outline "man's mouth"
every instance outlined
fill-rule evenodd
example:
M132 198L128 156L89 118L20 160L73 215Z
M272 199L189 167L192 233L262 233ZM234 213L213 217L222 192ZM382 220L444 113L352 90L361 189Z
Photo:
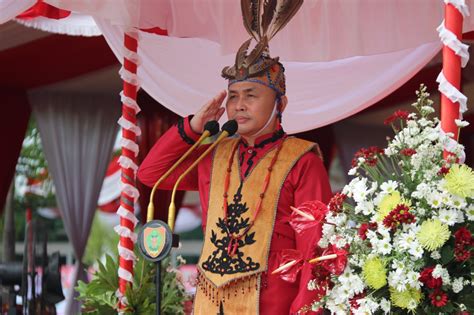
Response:
M238 123L244 123L249 120L249 118L240 116L234 118L237 122Z

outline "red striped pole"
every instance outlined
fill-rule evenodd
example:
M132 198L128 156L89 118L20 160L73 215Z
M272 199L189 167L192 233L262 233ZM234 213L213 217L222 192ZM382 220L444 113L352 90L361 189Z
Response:
M140 134L140 130L137 125L136 115L140 110L136 102L137 94L139 87L137 76L138 60L137 50L138 46L138 34L134 31L124 34L124 46L125 50L124 63L120 73L123 80L123 90L121 94L122 100L122 116L119 121L122 128L122 154L118 161L122 170L121 180L122 186L120 206L117 212L120 217L120 225L115 227L115 231L120 235L120 239L118 247L119 253L119 292L117 292L120 302L119 306L122 310L126 307L127 302L124 296L127 286L132 286L133 276L133 268L136 258L133 252L135 243L137 238L134 229L137 223L137 219L134 215L134 206L137 200L139 194L136 185L136 172L138 168L136 161L138 150L136 139Z
M443 47L443 73L449 83L459 90L461 87L461 57L455 54L455 53L452 49L445 45ZM454 139L457 139L458 135L458 128L455 123L455 119L459 119L459 109L460 107L458 102L453 102L445 95L441 93L441 125L443 130L447 133L449 132L454 134ZM445 27L454 34L460 41L462 38L463 15L451 4L445 4Z
M463 22L464 17L469 15L469 10L464 0L444 0L445 4L445 19L438 28L439 36L443 44L443 68L437 79L441 96L441 134L451 133L451 139L445 144L444 151L444 157L447 158L453 154L457 154L460 162L462 163L465 157L464 152L460 152L460 147L457 142L459 130L456 120L462 120L462 113L467 110L467 97L460 92L461 84L461 68L466 66L469 59L468 45L461 43Z

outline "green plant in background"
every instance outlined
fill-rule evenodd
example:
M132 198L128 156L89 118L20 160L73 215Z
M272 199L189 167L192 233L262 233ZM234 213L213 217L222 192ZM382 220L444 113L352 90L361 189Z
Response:
M82 312L86 314L95 314L99 315L116 314L118 309L118 299L115 294L118 288L118 261L109 255L106 255L105 264L98 260L98 269L89 284L80 281L76 289L80 295L78 299L83 302L83 308ZM134 271L133 287L127 287L126 296L128 304L124 314L154 314L156 311L155 271L155 264L147 261L140 257L135 266ZM162 270L167 272L162 272L162 295L161 308L162 314L169 315L184 314L184 302L188 297L184 291L184 287L181 281L181 276L178 270L170 268L169 259L162 262Z
M117 245L119 241L119 235L112 230L114 229L107 227L109 226L101 221L97 213L96 214L93 220L87 244L84 255L83 262L88 265L92 265L94 263L104 255L104 253L109 253L115 256L118 254Z

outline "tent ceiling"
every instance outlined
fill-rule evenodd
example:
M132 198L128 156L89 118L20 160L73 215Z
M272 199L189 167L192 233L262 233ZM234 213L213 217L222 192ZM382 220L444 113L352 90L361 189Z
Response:
M52 34L26 27L15 22L8 22L0 26L0 63L3 75L0 79L0 88L35 89L76 93L84 92L96 94L118 94L121 89L122 82L118 75L119 63L102 37L77 37ZM349 119L361 124L381 124L384 118L393 112L393 105L398 104L408 109L410 104L415 100L414 92L420 83L425 83L433 88L432 95L436 102L438 97L434 81L441 68L441 58L439 53L420 73L391 95L374 106ZM474 69L471 61L463 72L463 89L469 99L474 99Z
M77 37L62 35L52 35L19 25L14 27L9 23L0 26L0 33L2 45L4 37L10 43L7 49L0 50L0 64L2 68L2 74L0 81L0 88L31 89L67 80L118 64L117 60L109 48L103 37ZM15 34L21 34L22 39L15 40ZM99 80L104 80L104 74L100 71ZM91 81L89 86L94 86Z

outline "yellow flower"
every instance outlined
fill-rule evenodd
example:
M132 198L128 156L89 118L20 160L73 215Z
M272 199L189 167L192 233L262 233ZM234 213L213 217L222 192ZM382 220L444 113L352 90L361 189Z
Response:
M377 290L381 288L387 284L386 275L387 270L386 270L384 262L378 257L374 257L366 260L366 261L363 267L363 274L366 284L370 287Z
M394 192L383 197L378 206L378 212L377 221L380 222L398 205L400 204L404 204L408 206L412 205L411 204L410 202L406 200L401 197L400 192L396 191L394 191Z
M445 177L445 186L446 190L452 194L465 198L467 197L474 198L474 173L472 169L466 165L461 165L457 164L452 166L449 172Z
M428 220L422 223L420 229L417 234L417 238L422 247L429 251L433 251L443 246L445 242L449 239L450 235L449 229L447 225L443 224L437 219L431 219L433 220Z
M415 288L410 288L401 292L398 291L394 288L390 287L390 299L394 305L404 309L415 309L419 303L422 297L420 290L414 289Z

